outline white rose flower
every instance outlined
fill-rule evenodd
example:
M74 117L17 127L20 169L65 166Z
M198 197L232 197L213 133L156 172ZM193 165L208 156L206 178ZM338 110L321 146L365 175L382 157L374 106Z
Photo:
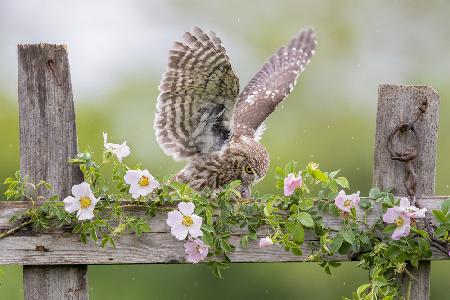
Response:
M194 213L195 207L194 203L190 202L180 202L178 205L178 210L174 210L168 213L168 216L166 222L171 228L171 234L175 236L179 240L184 240L189 233L194 239L203 235L201 230L202 218Z
M100 201L94 195L88 183L84 182L77 185L72 186L72 196L66 197L63 201L65 205L65 210L70 213L77 211L77 216L78 220L91 220L94 216L93 211L97 202Z
M152 192L152 191L160 186L153 176L150 174L148 170L128 170L124 177L125 182L130 185L129 191L134 199L136 199L140 196L145 196Z
M122 159L130 154L130 148L127 146L126 141L121 144L117 144L109 143L107 141L107 133L103 133L104 143L104 147L107 152L109 152L113 154L117 157L118 161L122 163Z

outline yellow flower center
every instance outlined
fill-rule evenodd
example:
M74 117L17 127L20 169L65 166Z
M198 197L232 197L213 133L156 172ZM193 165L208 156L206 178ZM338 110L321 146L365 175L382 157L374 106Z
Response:
M149 181L148 177L144 176L143 176L139 179L138 184L143 187L145 186L148 186L149 185Z
M191 216L184 216L183 215L182 224L188 227L192 225L193 224L193 220Z
M403 225L404 223L403 217L402 219L400 216L395 220L396 225L399 227Z
M84 209L89 207L91 204L91 199L88 197L85 196L81 197L79 201L80 201L80 207Z
M350 199L346 199L344 202L344 206L347 207L351 206L352 202Z

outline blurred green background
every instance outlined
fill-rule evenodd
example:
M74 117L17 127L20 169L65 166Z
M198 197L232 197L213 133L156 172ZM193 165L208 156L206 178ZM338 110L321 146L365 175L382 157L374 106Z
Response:
M100 153L102 145L101 131L108 132L112 142L127 140L132 149L129 164L140 162L155 175L162 176L175 172L183 166L163 154L155 141L152 126L158 83L167 61L167 52L173 41L195 25L214 31L221 37L243 86L259 68L270 54L304 27L313 26L317 33L318 43L316 55L299 81L293 93L270 118L262 143L267 147L272 159L269 176L255 188L264 193L274 192L273 168L294 159L305 165L309 161L319 162L323 170L340 169L350 180L353 189L366 194L371 186L377 90L378 83L396 83L432 85L441 97L436 194L450 194L450 103L450 50L450 1L293 1L84 1L39 1L8 0L0 2L0 135L3 141L0 150L0 179L10 175L19 168L18 155L17 62L16 43L64 43L68 45L77 117L80 150L90 148ZM214 278L206 266L172 265L89 266L89 283L91 299L339 299L367 279L367 273L357 269L354 263L345 263L331 278L316 264L291 263L287 264L235 264L226 272L224 281ZM6 266L0 279L0 299L22 299L21 266ZM449 299L450 262L433 262L431 291L432 299Z

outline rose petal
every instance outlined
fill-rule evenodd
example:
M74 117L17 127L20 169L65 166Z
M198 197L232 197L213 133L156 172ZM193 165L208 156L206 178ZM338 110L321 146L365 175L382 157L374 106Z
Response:
M266 238L261 238L259 242L259 247L262 248L267 247L273 245L273 242L269 236L264 237Z
M79 199L76 198L71 196L67 196L63 201L65 205L65 211L69 212L67 213L72 213L80 209L80 204Z
M408 198L407 197L404 197L400 198L400 208L406 208L410 206L410 203Z
M126 183L131 185L132 184L137 184L139 180L142 176L142 171L140 170L128 170L125 175L124 178L124 179Z
M89 220L93 218L94 218L93 209L81 209L77 212L77 216L78 220Z
M166 222L168 226L173 227L177 225L182 224L182 214L177 210L173 210L168 213L168 216Z
M395 208L388 208L386 212L383 216L383 221L386 223L394 223L396 219L397 219L401 212L398 208L394 207Z
M200 237L203 236L203 232L201 231L200 227L198 227L190 226L188 229L190 235L194 238Z
M171 228L171 234L175 236L178 240L183 240L187 237L188 231L187 227L181 224L178 224Z
M72 193L76 198L80 198L84 196L85 196L89 197L92 193L89 183L83 182L81 183L73 186L72 189Z
M181 202L178 204L178 208L180 212L184 215L190 215L194 213L195 207L194 203L190 202Z

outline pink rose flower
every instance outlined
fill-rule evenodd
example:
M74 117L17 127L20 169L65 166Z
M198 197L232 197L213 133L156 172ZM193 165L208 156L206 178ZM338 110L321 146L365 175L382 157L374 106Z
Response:
M424 208L420 209L414 206L411 206L408 198L406 197L402 197L400 200L400 204L399 208L404 210L409 214L411 218L425 218L425 214L427 210L428 209Z
M355 193L348 195L346 195L345 191L341 190L335 199L335 204L341 211L349 213L352 207L356 207L360 200L359 196L360 192Z
M180 202L178 205L178 210L174 210L168 213L168 217L166 222L171 228L171 234L175 236L179 240L184 240L189 233L194 239L203 235L203 234L200 228L202 224L202 218L195 214L194 213L195 207L194 203L190 202Z
M403 210L398 207L393 207L395 208L388 208L386 212L383 216L383 221L387 223L394 223L397 227L394 231L392 235L392 239L397 240L398 240L402 237L405 237L409 235L410 231L410 216L407 212Z
M392 235L392 239L397 240L401 238L409 235L410 231L411 223L411 219L424 218L426 212L426 208L420 209L414 206L411 206L408 198L404 197L400 199L400 206L395 206L392 208L388 208L386 212L383 216L383 221L387 223L394 223L397 227L394 231Z
M195 239L189 238L189 240L184 244L185 252L187 255L187 261L195 264L203 260L207 257L209 247L200 239Z
M286 196L290 196L294 193L296 188L300 188L302 184L302 179L300 174L299 173L298 177L295 177L294 173L290 173L284 180L284 195Z
M273 243L273 242L269 236L264 237L266 238L261 238L259 242L259 247L261 248L268 247L274 244Z

